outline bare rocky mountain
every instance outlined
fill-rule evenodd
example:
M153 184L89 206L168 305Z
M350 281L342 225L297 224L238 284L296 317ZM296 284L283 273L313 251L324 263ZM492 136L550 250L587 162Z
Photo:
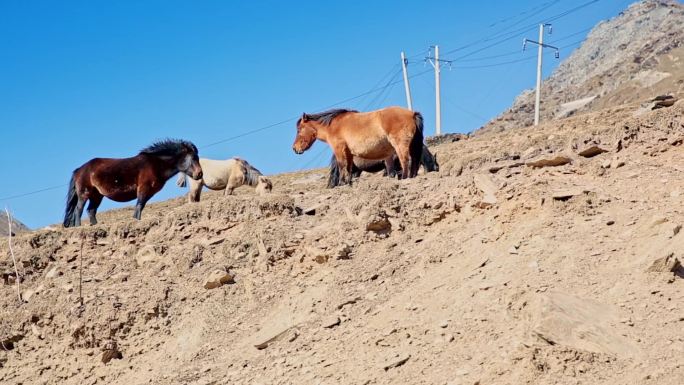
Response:
M5 212L0 210L0 236L6 236L9 230L7 217ZM10 217L12 220L12 231L15 235L29 230L29 228L25 225L11 216Z
M594 111L603 108L627 103L644 102L658 95L670 94L681 97L684 90L684 5L675 0L646 0L634 4L613 19L600 23L589 33L585 42L566 59L542 85L541 119L546 120L565 117L581 112ZM492 130L504 130L532 125L534 116L534 90L527 90L517 97L511 108L475 132L480 133Z

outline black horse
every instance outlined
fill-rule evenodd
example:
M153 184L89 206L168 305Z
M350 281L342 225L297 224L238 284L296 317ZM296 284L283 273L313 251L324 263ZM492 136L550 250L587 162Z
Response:
M361 175L362 171L374 173L384 171L383 175L388 176L386 165L383 160L368 160L363 158L353 157L352 177L357 178ZM428 149L427 146L423 146L420 162L426 172L435 172L439 171L439 165L437 161L437 156L432 154ZM338 165L334 156L330 160L330 168L327 188L333 188L340 185L339 179L340 175ZM402 169L397 158L395 156L394 161L394 169L389 176L395 178Z

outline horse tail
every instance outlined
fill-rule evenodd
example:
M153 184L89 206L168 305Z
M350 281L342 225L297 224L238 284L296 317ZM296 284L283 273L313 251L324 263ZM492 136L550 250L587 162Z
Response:
M422 154L424 145L423 144L423 117L419 112L415 112L413 117L415 125L415 132L413 137L410 143L409 150L409 154L411 159L410 172L410 177L416 176L421 162L420 161Z
M335 156L333 155L330 160L329 173L327 188L333 188L339 185L340 171Z
M69 184L66 201L66 206L63 224L64 227L70 227L75 224L75 220L74 216L76 207L78 202L78 198L75 183L75 178L77 170L75 170L72 174Z
M179 174L176 183L178 187L182 188L186 187L187 182L186 181L186 174L182 172L179 172Z

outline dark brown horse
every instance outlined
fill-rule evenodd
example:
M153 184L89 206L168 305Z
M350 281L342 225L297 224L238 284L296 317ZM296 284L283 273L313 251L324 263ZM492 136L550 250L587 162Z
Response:
M358 178L363 171L371 173L376 173L384 170L384 176L395 177L399 174L389 174L384 162L380 160L369 160L357 157L353 157L352 177ZM420 162L423 167L425 172L439 172L439 165L437 161L437 156L432 154L426 146L423 146ZM333 188L340 185L339 177L340 173L338 164L334 156L330 160L330 168L327 188ZM402 171L398 159L394 158L394 170Z
M115 201L126 202L138 198L133 218L140 219L142 210L149 199L163 188L166 181L179 172L189 175L194 179L202 179L202 170L200 165L196 146L190 142L181 140L164 140L155 143L144 149L136 156L128 158L117 159L105 158L95 158L84 164L73 172L69 186L63 227L80 226L82 212L86 201L90 201L87 210L91 224L97 224L96 211L105 196Z
M316 114L303 114L297 123L297 134L292 148L298 155L309 149L317 139L329 143L339 167L341 183L351 183L351 178L354 156L370 160L384 160L389 173L393 171L395 154L401 166L401 178L415 177L418 171L423 144L423 120L421 114L399 107L389 107L381 110L364 113L343 109L332 110Z

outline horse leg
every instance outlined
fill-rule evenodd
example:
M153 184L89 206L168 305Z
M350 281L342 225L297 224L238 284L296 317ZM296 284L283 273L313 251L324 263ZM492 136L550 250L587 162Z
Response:
M133 217L136 219L140 220L141 218L141 214L147 202L151 197L151 194L146 194L139 191L138 194L137 201Z
M203 187L203 182L200 180L195 180L191 178L187 178L189 181L189 188L187 196L188 198L188 202L190 203L195 202L199 202L200 200L201 191Z
M85 204L88 199L89 198L84 198L79 195L77 203L74 214L74 226L78 227L79 226L81 225L81 218Z
M240 178L240 177L231 176L229 178L224 191L224 196L233 195L233 190L243 184L244 177Z
M91 226L97 224L96 212L103 199L103 195L99 194L99 192L93 192L90 196L87 210Z
M392 154L392 155L384 160L385 166L385 171L384 176L388 176L388 177L392 178L396 176L395 161L394 154Z
M353 173L352 175L353 169L353 156L348 148L345 147L344 152L344 157L345 161L344 166L344 174L346 179L343 180L343 183L345 183L351 186L352 185Z
M397 147L397 155L401 168L401 179L406 179L410 177L410 157L408 151L408 147L402 146Z
M345 144L332 146L333 152L338 165L338 169L340 170L340 185L345 184L352 185L352 179L353 157L350 151Z

